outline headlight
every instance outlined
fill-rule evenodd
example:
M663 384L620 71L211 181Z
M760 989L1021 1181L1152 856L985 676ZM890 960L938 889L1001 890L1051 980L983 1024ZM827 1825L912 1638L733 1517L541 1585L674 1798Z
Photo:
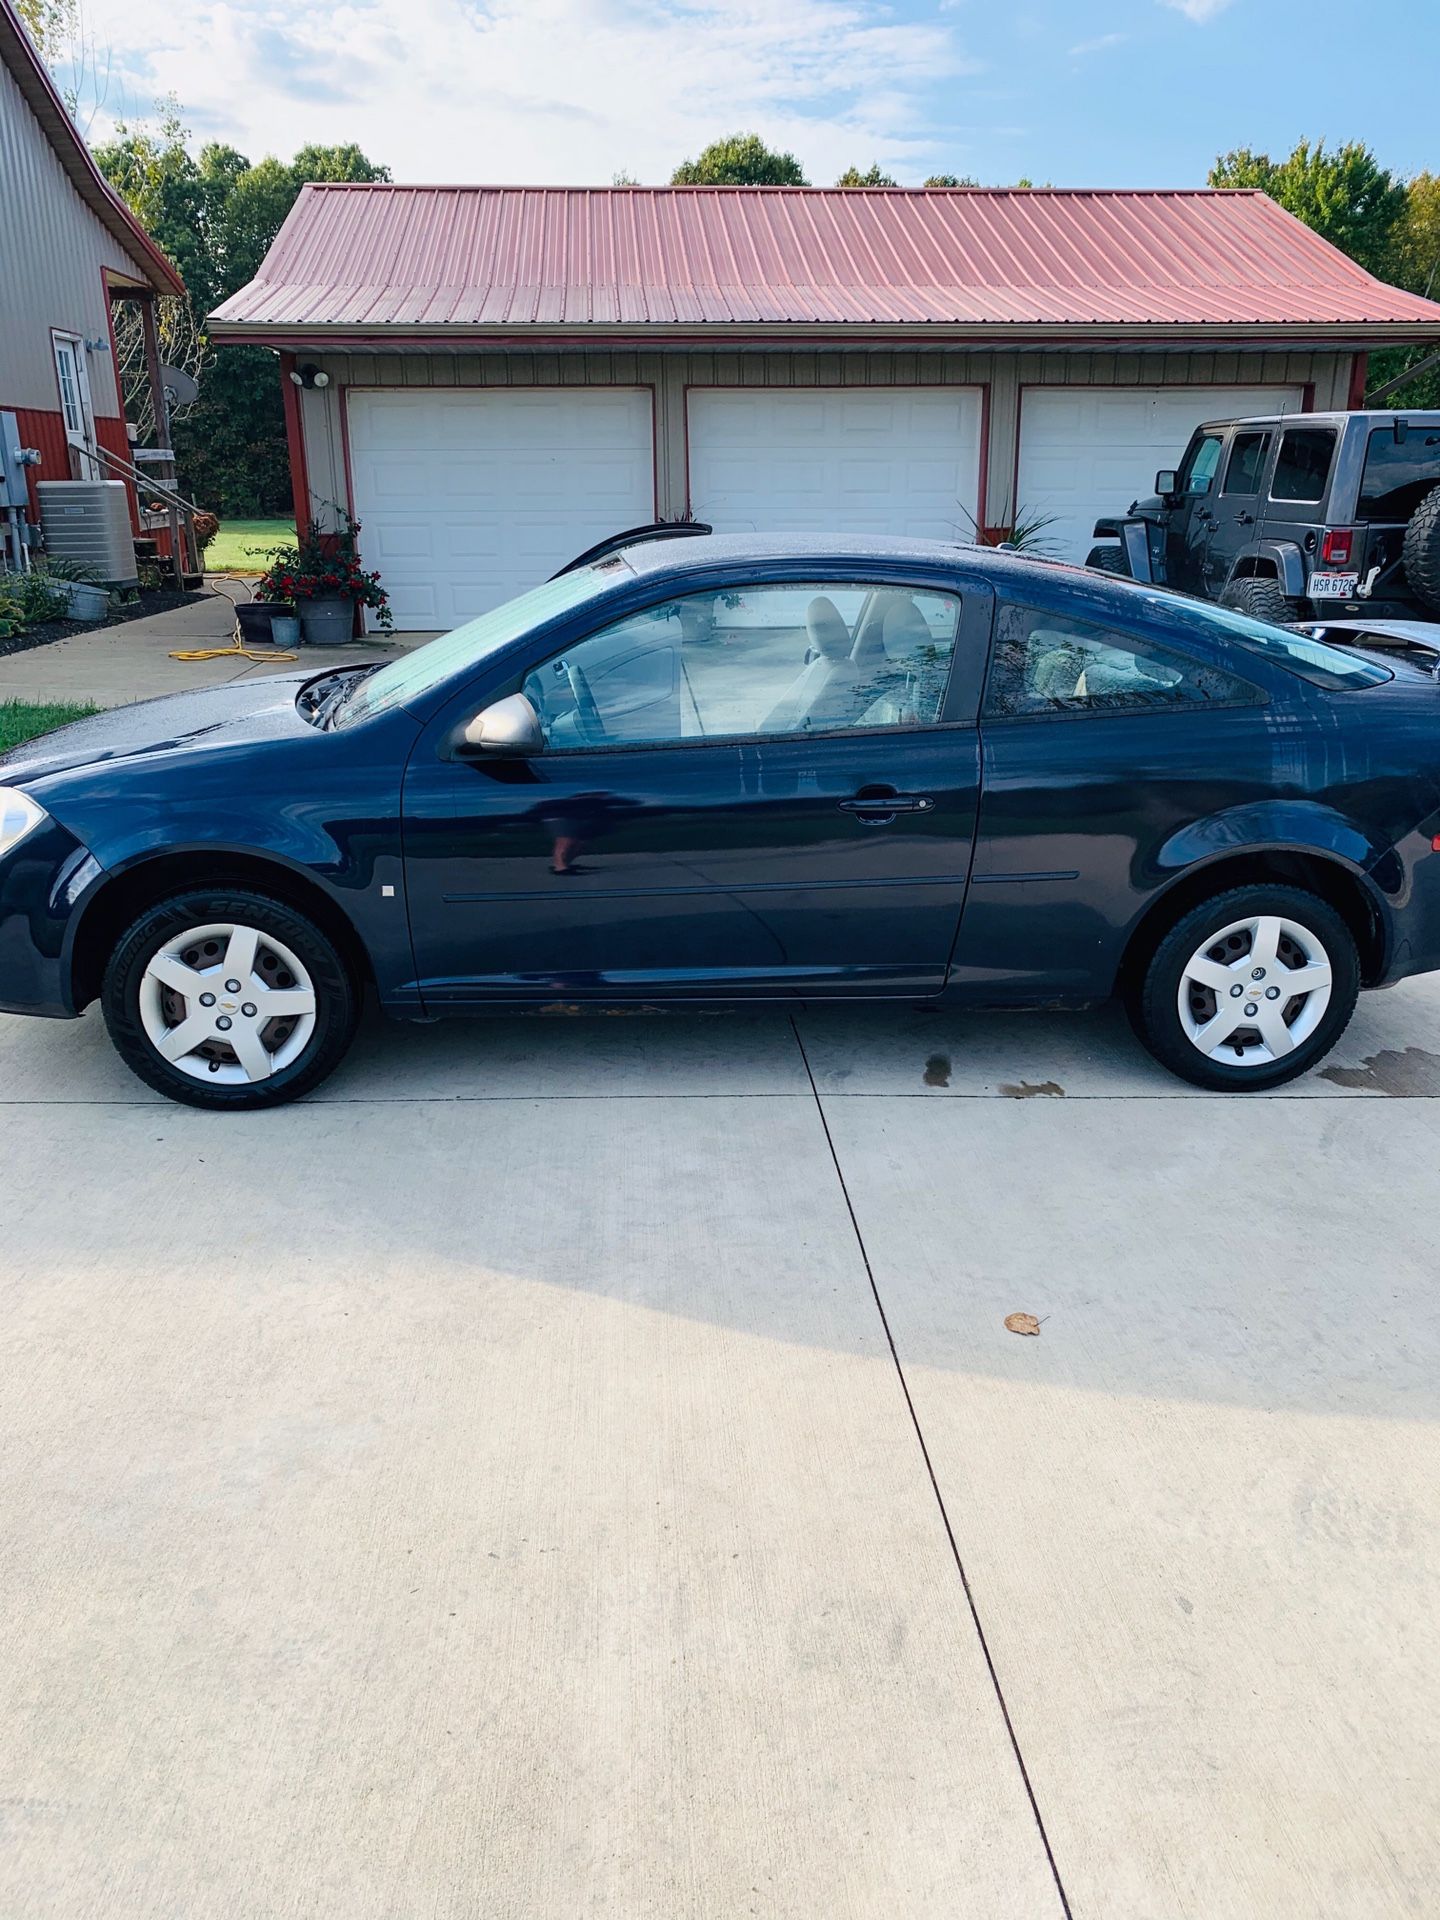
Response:
M48 817L43 809L26 794L16 789L0 786L0 858L4 857L28 834Z

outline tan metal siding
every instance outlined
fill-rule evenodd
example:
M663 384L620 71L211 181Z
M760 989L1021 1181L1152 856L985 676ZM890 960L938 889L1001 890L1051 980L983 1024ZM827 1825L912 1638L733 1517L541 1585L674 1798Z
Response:
M302 414L313 506L346 500L341 424L344 386L652 385L656 391L657 495L663 516L684 512L688 496L685 395L691 386L979 385L988 389L987 509L992 516L1008 507L1015 473L1021 386L1036 383L1127 385L1313 385L1316 409L1345 405L1352 357L1349 353L1276 350L1154 353L967 351L948 348L797 350L518 351L448 354L407 352L316 356L332 377L331 387L303 393Z
M9 71L0 67L0 406L55 410L60 406L49 330L54 328L104 342L104 348L86 355L95 416L117 418L121 412L110 345L108 301L102 277L105 268L144 285L147 276L80 199Z

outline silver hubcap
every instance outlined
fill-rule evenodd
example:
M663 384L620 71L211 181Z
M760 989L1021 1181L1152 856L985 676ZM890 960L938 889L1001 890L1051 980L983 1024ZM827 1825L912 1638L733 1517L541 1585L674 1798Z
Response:
M139 1010L144 1031L160 1055L177 1069L197 1079L225 1084L252 1084L266 1080L299 1057L315 1031L317 1001L312 979L295 954L271 935L241 924L224 923L193 928L167 941L148 963L140 985Z
M1224 1066L1259 1067L1285 1058L1313 1034L1323 1017L1332 993L1332 970L1327 952L1315 934L1295 921L1271 915L1234 922L1208 938L1187 963L1179 988L1178 1007L1182 1028L1198 1050Z

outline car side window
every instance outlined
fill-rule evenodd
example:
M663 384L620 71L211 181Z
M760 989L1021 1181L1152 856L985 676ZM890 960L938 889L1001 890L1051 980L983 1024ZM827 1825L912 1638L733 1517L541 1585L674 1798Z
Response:
M994 647L985 704L986 717L1003 719L1036 715L1115 713L1256 704L1262 697L1256 687L1222 670L1131 635L1046 611L1008 604L997 610Z
M1204 435L1188 449L1179 480L1179 490L1182 495L1203 495L1209 493L1219 463L1223 440L1220 435Z
M930 725L939 720L960 620L958 594L859 581L767 584L685 595L633 613L574 644L530 673L521 688L538 712L548 749L648 744Z
M1278 501L1317 502L1323 498L1335 445L1336 436L1333 430L1316 428L1286 429L1282 437L1271 487L1271 498Z
M1269 446L1269 434L1264 432L1237 433L1233 440L1222 489L1223 494L1255 495L1258 491Z

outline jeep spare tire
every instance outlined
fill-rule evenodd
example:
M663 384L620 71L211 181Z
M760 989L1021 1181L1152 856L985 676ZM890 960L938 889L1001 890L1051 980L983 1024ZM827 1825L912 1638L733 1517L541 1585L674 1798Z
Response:
M1272 576L1252 575L1229 582L1220 595L1221 604L1259 620L1282 626L1292 623L1302 615L1299 604L1286 596L1278 580Z
M1405 575L1415 595L1432 613L1440 614L1440 486L1436 486L1424 497L1411 516L1404 535L1402 553Z

